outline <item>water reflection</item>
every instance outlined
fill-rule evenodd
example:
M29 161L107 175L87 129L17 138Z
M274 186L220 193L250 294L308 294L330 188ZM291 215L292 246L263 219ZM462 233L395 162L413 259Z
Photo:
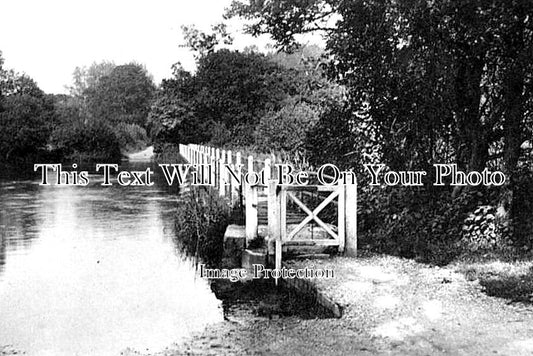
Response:
M0 229L2 241L0 245L0 350L3 345L11 345L32 355L117 355L126 347L154 351L160 350L192 332L222 319L222 309L205 281L196 277L192 261L177 252L173 242L173 213L176 203L161 187L101 187L91 175L92 184L86 187L53 186L43 187L32 181L18 182L8 181L0 182Z

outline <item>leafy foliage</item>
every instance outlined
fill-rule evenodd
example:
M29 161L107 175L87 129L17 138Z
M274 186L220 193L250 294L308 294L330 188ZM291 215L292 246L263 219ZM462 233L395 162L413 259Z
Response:
M184 35L186 43L183 47L187 47L196 53L196 58L198 59L206 55L215 51L215 47L221 42L226 45L229 45L233 43L233 38L227 31L226 25L222 23L212 26L211 33L207 34L199 30L194 26L181 26Z
M96 86L98 82L102 77L107 76L111 73L116 66L116 64L112 62L108 61L103 61L99 63L95 62L87 67L76 67L73 73L73 84L69 88L70 94L75 97L78 97L86 99L86 91L90 88Z
M138 151L144 148L145 144L148 140L146 130L142 127L136 124L132 124L121 122L114 127L114 131L118 141L119 147L128 152Z
M301 151L304 149L306 134L315 124L318 120L318 114L311 106L305 103L293 103L286 105L278 111L269 113L262 117L260 122L255 131L256 138L255 143L260 146L281 150L289 152L294 151Z
M121 156L120 150L129 151L143 148L148 140L145 127L153 93L155 88L151 78L143 66L133 63L118 66L111 62L94 63L89 67L76 68L70 96L56 98L56 113L59 121L53 132L51 142L55 148L63 152L68 159L119 161Z
M55 132L54 141L57 147L62 150L66 159L80 162L95 161L100 163L111 162L116 162L120 160L121 156L119 141L116 136L113 129L107 123L102 121L91 120L86 122L75 121L67 125L63 125Z
M533 49L533 4L525 1L498 1L436 2L423 0L405 1L338 1L334 0L282 1L266 1L234 2L228 15L244 17L255 22L248 30L253 34L270 33L282 49L295 44L295 35L323 29L332 60L329 64L330 74L348 89L350 102L353 112L364 111L371 119L381 142L382 159L392 167L425 167L433 162L456 162L461 168L474 169L483 168L489 161L488 149L494 142L503 141L503 166L510 174L516 168L520 145L524 140L531 117L531 76L526 74L532 72L530 57Z
M143 67L133 63L114 67L109 74L101 77L94 85L90 86L84 91L87 98L87 106L88 114L92 117L101 120L105 120L111 124L125 123L145 126L153 93L155 88L151 78Z
M48 139L55 117L52 102L38 87L36 83L26 75L17 73L12 70L6 70L0 69L0 121L0 161L22 161L35 156L45 150Z
M177 67L173 79L164 80L150 115L150 124L152 137L173 142L205 142L220 139L212 134L212 127L222 132L229 132L234 144L249 144L253 142L253 133L260 117L270 110L278 110L288 93L294 92L294 86L291 81L291 73L270 60L264 55L252 52L244 53L224 49L204 55L199 59L197 72L193 76Z
M462 235L462 226L467 214L478 202L478 196L470 194L464 194L457 198L453 198L443 190L438 195L430 194L425 190L406 187L367 187L360 189L358 212L359 224L361 233L361 243L374 250L437 264L446 264L458 256L462 251L460 243Z
M280 48L289 51L293 50L299 46L296 40L296 35L316 31L328 32L332 29L329 26L329 17L335 13L334 9L339 0L301 0L267 1L263 0L257 1L253 0L246 3L239 1L233 1L225 16L227 17L240 16L251 22L246 28L249 33L256 35L266 33L270 34Z
M193 143L204 142L209 139L209 135L206 122L199 120L194 111L194 96L196 92L196 87L193 76L178 66L174 66L174 78L163 80L159 89L156 94L149 113L147 126L151 137L157 146L166 143L174 143L191 142Z

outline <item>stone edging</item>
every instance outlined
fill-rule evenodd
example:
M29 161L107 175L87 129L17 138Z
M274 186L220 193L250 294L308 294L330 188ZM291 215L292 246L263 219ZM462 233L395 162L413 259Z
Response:
M312 280L297 278L280 278L279 280L281 285L286 288L292 289L298 293L309 295L321 306L328 310L332 312L335 318L342 318L342 310L341 306L332 300L327 296L323 292L319 291L316 285Z

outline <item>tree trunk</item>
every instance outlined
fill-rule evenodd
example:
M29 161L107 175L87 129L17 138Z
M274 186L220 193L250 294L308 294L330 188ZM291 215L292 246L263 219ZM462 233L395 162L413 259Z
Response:
M458 126L458 139L456 160L459 168L469 171L476 170L481 170L485 167L488 157L488 149L487 134L485 128L481 122L479 107L480 106L481 94L480 84L482 79L484 64L484 55L467 55L461 56L458 60L458 67L456 79L455 90L456 111ZM456 187L451 196L457 196L462 191L461 187Z
M524 85L524 13L520 10L511 28L506 50L507 56L506 60L510 62L505 72L503 80L503 92L504 118L503 126L504 130L504 135L503 170L506 177L506 184L502 187L502 191L500 197L500 214L513 216L513 204L515 196L514 191L516 187L515 183L520 152L520 147L524 138L523 136L522 123L524 115L524 99L523 95Z

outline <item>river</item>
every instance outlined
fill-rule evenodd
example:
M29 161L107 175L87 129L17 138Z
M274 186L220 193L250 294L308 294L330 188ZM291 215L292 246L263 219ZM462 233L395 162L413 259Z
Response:
M127 347L147 353L159 351L224 318L221 304L211 291L207 282L196 275L193 261L177 249L174 240L174 214L179 196L172 194L161 182L149 187L100 186L103 180L101 176L91 174L89 186L40 186L38 179L18 180L0 177L0 351L17 350L31 355L118 355ZM145 170L149 163L123 163L123 168Z

